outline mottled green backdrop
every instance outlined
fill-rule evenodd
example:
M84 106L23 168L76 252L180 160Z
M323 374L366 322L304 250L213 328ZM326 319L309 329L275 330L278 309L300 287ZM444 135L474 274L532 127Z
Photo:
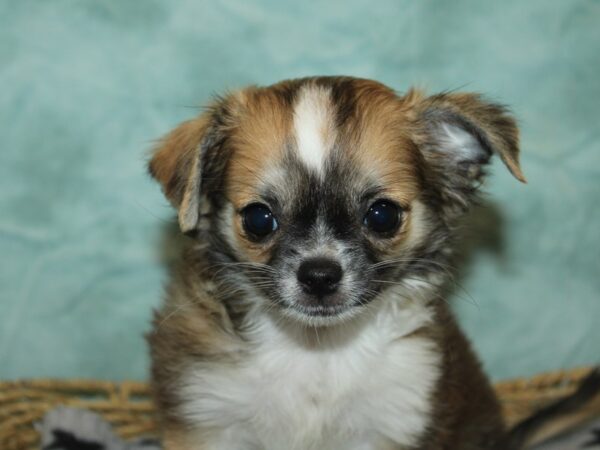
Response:
M344 74L378 79L402 91L415 84L430 90L460 89L479 91L512 106L522 125L523 167L530 184L520 186L497 162L488 183L489 198L472 216L466 232L464 265L452 300L489 371L497 378L600 361L600 1L594 0L329 1L313 2L272 0L178 1L0 0L0 378L54 376L145 378L148 359L142 335L148 328L151 308L159 302L165 262L171 259L175 242L169 234L172 211L145 172L146 152L152 140L191 115L214 93L252 83L266 84L285 78L317 74Z

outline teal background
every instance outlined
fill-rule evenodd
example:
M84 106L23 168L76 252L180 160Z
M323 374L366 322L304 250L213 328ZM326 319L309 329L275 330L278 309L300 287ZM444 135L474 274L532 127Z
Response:
M116 379L145 377L148 360L142 334L148 329L151 308L159 303L166 264L176 251L171 209L144 170L150 142L192 114L215 93L252 83L267 84L285 78L319 74L344 74L377 79L402 91L415 84L433 91L449 89L480 91L512 107L522 126L522 163L529 185L518 184L497 161L487 184L488 198L471 216L466 230L465 261L453 302L486 367L495 378L532 374L538 371L600 362L600 128L600 2L596 0L412 1L407 0L306 2L274 0L164 1L0 0L0 377L80 376Z

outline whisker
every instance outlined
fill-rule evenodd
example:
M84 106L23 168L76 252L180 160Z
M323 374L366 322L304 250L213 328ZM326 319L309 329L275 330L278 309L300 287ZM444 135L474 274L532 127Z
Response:
M156 325L157 330L161 328L167 321L187 307L194 306L196 302L189 301L191 302L185 302L179 305L162 318L160 322Z

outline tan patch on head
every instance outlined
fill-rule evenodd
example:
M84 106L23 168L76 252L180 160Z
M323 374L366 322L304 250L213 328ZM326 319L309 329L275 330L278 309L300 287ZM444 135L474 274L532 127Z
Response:
M419 210L418 217L413 217L413 206L417 199L421 189L420 173L421 167L420 153L411 140L412 126L411 108L413 100L409 97L401 99L390 89L376 82L365 80L355 80L355 115L350 118L343 131L344 141L342 146L349 149L354 163L363 169L368 178L379 184L382 189L380 197L395 201L404 209L403 222L398 234L375 244L385 253L393 253L410 245L416 236L422 234L423 222L423 211Z
M240 112L239 120L235 127L231 130L230 141L234 150L228 169L226 191L228 197L237 209L253 200L257 189L264 180L264 172L274 165L281 158L288 138L291 125L291 111L280 96L268 88L251 88L241 94L243 105Z
M419 188L418 167L418 151L411 142L411 122L407 114L407 110L403 102L388 88L375 82L361 80L358 84L356 95L356 117L349 125L350 131L349 135L352 140L353 157L356 162L375 177L389 195L393 199L404 205L409 204L417 195Z
M283 155L286 145L289 140L292 121L292 111L282 95L274 88L249 88L239 95L241 105L238 122L231 131L230 140L233 150L226 177L226 195L234 207L233 225L238 248L243 251L250 260L264 262L268 257L269 245L253 243L245 237L240 210L252 202L261 201L257 196L257 192L268 176L269 170L274 170Z

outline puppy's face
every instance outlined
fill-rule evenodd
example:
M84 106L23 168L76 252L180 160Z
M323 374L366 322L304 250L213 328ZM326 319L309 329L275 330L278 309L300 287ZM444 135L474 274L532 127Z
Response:
M492 153L498 153L516 178L523 180L519 167L516 126L501 107L483 102L478 96L465 94L443 95L427 98L414 91L402 97L377 82L347 78L313 78L283 82L266 88L250 88L221 99L206 114L177 128L163 140L150 164L152 174L161 182L167 196L179 209L179 218L183 231L198 231L216 261L222 262L236 283L248 284L264 295L258 297L285 315L313 325L330 324L359 312L382 293L398 286L408 288L416 282L429 282L448 252L447 244L453 223L470 202L483 170Z

